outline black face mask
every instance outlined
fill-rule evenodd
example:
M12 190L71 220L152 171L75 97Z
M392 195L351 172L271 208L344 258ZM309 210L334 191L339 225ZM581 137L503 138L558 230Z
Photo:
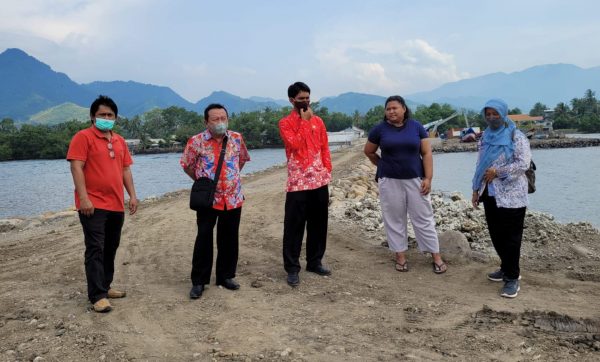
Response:
M309 105L308 102L302 101L303 102L297 101L295 101L294 104L295 107L299 112L300 110L307 111Z

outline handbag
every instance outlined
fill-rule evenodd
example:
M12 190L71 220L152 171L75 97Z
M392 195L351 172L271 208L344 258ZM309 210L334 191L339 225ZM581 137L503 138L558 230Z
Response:
M535 192L536 190L535 182L536 178L535 174L536 168L537 170L535 163L531 159L529 168L525 171L525 173L528 183L528 193L530 194Z
M193 210L198 211L212 207L214 200L216 188L221 171L226 148L227 139L226 135L223 140L218 163L214 179L211 179L207 177L202 177L195 180L190 193L190 208Z

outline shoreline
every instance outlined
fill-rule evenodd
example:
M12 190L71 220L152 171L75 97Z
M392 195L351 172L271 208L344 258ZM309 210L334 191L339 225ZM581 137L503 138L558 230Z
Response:
M600 138L563 138L559 139L533 139L529 140L531 149L547 149L570 148L600 147ZM464 143L459 141L458 139L452 139L450 140L441 140L432 142L432 152L439 153L470 152L477 152L477 142Z

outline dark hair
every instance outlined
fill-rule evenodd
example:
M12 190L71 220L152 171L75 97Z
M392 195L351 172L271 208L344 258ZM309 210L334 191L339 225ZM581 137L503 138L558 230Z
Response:
M291 98L295 98L301 91L308 92L310 95L310 90L309 86L302 82L296 82L294 83L288 87L288 97Z
M392 101L395 101L400 103L405 109L404 117L403 121L405 121L411 118L411 113L410 109L406 104L406 103L402 96L396 95L392 96L391 96L386 99L384 108L386 108L388 103Z
M97 99L94 101L90 107L90 117L95 117L95 115L101 105L109 107L115 114L115 118L118 114L118 108L116 104L110 97L103 95L99 95Z
M224 109L228 118L228 112L226 108L222 105L217 103L211 103L205 108L204 113L204 119L206 123L208 120L208 114L210 110L215 109Z

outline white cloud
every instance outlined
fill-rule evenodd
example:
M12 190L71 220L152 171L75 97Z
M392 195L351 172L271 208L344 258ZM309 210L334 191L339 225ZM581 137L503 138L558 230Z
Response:
M400 93L404 94L432 88L447 82L454 81L464 78L467 74L459 72L452 55L440 51L423 39L392 40L390 36L378 38L376 41L364 39L364 34L356 38L354 31L338 31L328 33L337 35L318 36L315 42L317 60L330 79L337 79L344 89L350 89L379 94Z

